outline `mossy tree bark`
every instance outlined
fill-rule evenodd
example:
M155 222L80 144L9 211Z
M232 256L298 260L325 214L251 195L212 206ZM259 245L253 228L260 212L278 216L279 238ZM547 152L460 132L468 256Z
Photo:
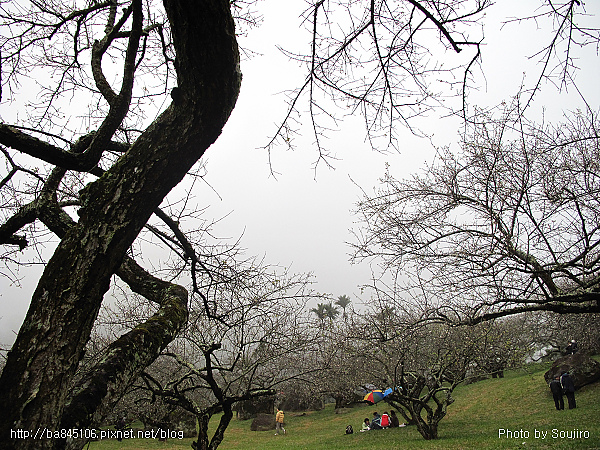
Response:
M14 439L10 430L59 430L61 426L86 426L105 401L111 402L119 397L119 388L143 369L173 337L187 316L185 289L150 279L125 256L126 251L168 192L176 185L219 135L236 102L240 84L239 59L233 21L228 0L164 0L175 50L179 90L178 101L167 108L115 164L81 194L80 220L66 228L64 236L46 267L35 291L26 318L8 358L0 383L0 401L4 408L4 418L0 427L1 449L54 448L55 440ZM66 389L74 376L111 277L115 272L164 306L154 318L113 344L97 372L84 379L72 399ZM128 106L115 101L111 105L111 120L105 121L106 127L116 130ZM109 144L111 135L101 128L89 147ZM141 1L133 0L131 7L134 18L142 13ZM137 46L130 43L130 51L135 55Z

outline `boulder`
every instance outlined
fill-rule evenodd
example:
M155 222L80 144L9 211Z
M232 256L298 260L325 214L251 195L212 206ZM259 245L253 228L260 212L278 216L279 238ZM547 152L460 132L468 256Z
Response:
M555 376L559 376L564 372L569 372L574 382L576 390L581 388L581 387L594 382L600 380L600 363L584 353L577 353L565 356L560 358L555 361L550 369L545 373L544 378L548 384Z
M253 420L251 424L251 431L267 431L275 429L275 417L273 414L269 414L259 413Z

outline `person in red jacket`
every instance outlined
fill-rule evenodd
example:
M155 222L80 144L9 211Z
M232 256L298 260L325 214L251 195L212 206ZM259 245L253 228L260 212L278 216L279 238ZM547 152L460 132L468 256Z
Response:
M381 421L380 424L382 428L388 428L390 425L390 421L389 416L387 411L383 413L381 417Z

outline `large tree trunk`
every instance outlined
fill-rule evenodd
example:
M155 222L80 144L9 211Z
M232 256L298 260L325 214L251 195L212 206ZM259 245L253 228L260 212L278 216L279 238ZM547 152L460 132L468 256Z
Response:
M201 413L197 414L198 430L198 436L197 441L192 442L192 446L193 450L208 450L209 446L208 426L211 416Z
M129 257L125 257L124 261L117 273L134 291L159 304L160 308L152 317L122 336L109 346L98 363L91 368L79 381L68 398L62 417L60 428L65 430L94 428L101 424L124 394L126 389L173 339L185 324L188 316L187 303L187 292L183 287L160 280L149 274ZM81 449L87 441L85 435L77 438L55 440L56 449Z
M216 450L224 438L224 434L229 424L233 417L232 405L231 402L225 402L223 405L223 412L216 430L210 442L209 450Z
M82 193L82 205L79 222L68 231L48 263L33 295L28 313L9 356L0 381L0 402L4 409L4 417L0 426L0 449L53 448L53 440L17 439L12 430L29 430L34 433L44 430L58 430L68 394L66 388L70 385L112 276L122 264L125 253L153 212L169 192L218 137L235 104L240 84L239 61L233 21L228 0L164 0L171 27L177 56L177 68L180 97L176 105L171 105L139 138L114 166Z

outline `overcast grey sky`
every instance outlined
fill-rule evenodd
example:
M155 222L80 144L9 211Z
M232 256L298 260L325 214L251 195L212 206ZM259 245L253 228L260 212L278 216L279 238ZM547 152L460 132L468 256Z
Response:
M351 212L363 189L369 193L383 174L386 161L396 177L409 176L434 157L435 152L429 140L417 138L405 130L398 153L382 154L371 151L366 141L363 123L359 117L345 119L339 132L331 133L327 143L339 159L332 170L322 164L314 172L313 164L317 157L309 132L298 141L294 153L278 148L272 156L273 167L281 174L275 179L270 177L267 155L260 147L265 145L285 111L284 97L277 93L301 85L304 72L278 52L275 44L291 50L306 51L310 37L297 26L304 2L279 1L263 1L264 24L242 43L264 54L244 63L242 67L244 78L240 99L223 135L208 153L209 180L224 200L212 202L209 211L234 211L221 226L234 236L244 231L243 244L251 254L266 254L267 261L291 266L297 272L315 272L317 290L337 296L347 294L356 302L360 296L359 285L367 283L371 272L367 263L351 267L348 254L352 250L344 243L353 239L348 229L356 226ZM489 26L485 29L486 45L483 50L483 67L485 78L479 72L480 91L473 94L472 99L485 106L495 105L515 94L524 78L530 86L539 74L540 67L527 57L538 51L550 34L538 31L534 22L506 25L501 33L502 21L523 12L522 1L505 0L488 11ZM533 108L539 114L543 105L547 118L559 118L563 110L582 106L575 91L558 94L553 86L545 85ZM424 131L432 135L434 144L439 146L457 143L459 121L452 119L440 120L434 116L419 122ZM594 49L588 48L578 76L594 106L599 106L600 94L596 77L600 65ZM590 13L597 13L598 5L585 5Z
M304 69L289 61L275 46L307 52L310 35L300 27L299 16L307 4L301 0L264 0L256 6L264 16L264 23L240 41L242 45L261 54L242 63L243 83L240 98L223 134L207 153L208 173L206 179L219 195L206 188L198 197L199 206L209 206L206 214L214 219L230 214L214 227L216 236L236 238L243 234L241 243L249 255L264 256L267 263L291 267L292 272L313 272L315 279L315 290L334 296L348 294L356 305L367 293L361 295L359 286L370 281L369 264L352 265L348 262L351 249L345 244L353 238L348 230L356 226L351 212L363 189L370 192L389 163L395 178L405 177L419 170L426 161L431 161L435 153L429 141L403 131L399 153L380 154L372 151L366 143L361 118L349 117L342 122L339 130L329 134L327 145L339 159L333 162L334 170L321 164L314 171L314 163L317 157L312 138L308 133L297 139L294 153L278 147L271 156L272 168L278 172L277 178L271 176L268 155L263 148L285 114L285 97L280 93L299 86L303 82ZM525 84L532 85L540 70L529 57L543 45L549 34L537 30L534 22L506 25L500 33L502 20L519 14L524 8L537 6L540 2L530 1L524 6L520 0L504 0L488 10L483 53L483 74L477 73L480 91L471 95L471 101L487 106L494 105L516 93L525 75ZM21 287L11 286L0 277L0 344L11 344L26 312L28 299L37 282L40 267L29 270ZM559 118L563 111L582 106L575 91L557 93L554 87L545 85L533 106L539 115L543 105L550 120ZM593 108L598 108L600 97L597 79L600 65L594 49L588 48L579 62L581 69L578 78ZM419 121L419 126L432 135L436 146L456 143L459 123L453 119L442 120L433 116ZM587 2L586 9L600 19L598 2Z

